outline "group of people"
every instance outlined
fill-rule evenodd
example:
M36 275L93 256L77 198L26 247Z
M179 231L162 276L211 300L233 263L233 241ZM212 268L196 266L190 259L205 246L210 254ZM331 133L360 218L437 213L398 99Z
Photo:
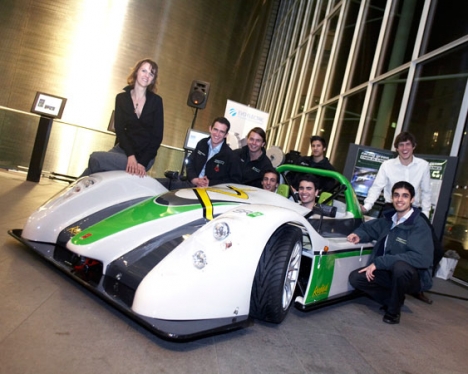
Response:
M214 119L209 128L210 136L199 141L195 148L187 158L186 167L186 177L174 179L158 179L166 188L175 189L194 187L205 187L223 183L240 183L260 188L264 185L271 189L276 188L279 176L265 152L266 136L265 131L259 127L252 128L247 135L247 145L239 149L232 150L226 142L227 135L230 129L230 121L224 117L219 117ZM269 174L265 174L266 170L277 175L276 181L264 182L264 180L270 178Z
M352 243L376 241L368 265L352 272L348 279L354 288L363 291L381 304L384 311L383 321L392 324L399 323L400 313L406 294L417 294L431 287L434 250L433 230L429 221L430 202L431 194L429 166L426 161L414 156L416 141L413 135L404 131L396 137L394 144L399 157L383 162L361 208L364 213L369 211L383 190L385 201L382 217L367 221L346 238ZM152 166L163 137L164 120L162 98L155 93L159 66L150 59L143 59L135 65L127 79L128 85L116 96L114 124L118 143L109 152L93 152L90 156L88 166L81 176L109 170L124 170L131 174L143 177ZM225 141L231 126L225 117L217 117L209 127L210 136L201 140L188 158L186 168L187 174L186 179L169 180L161 179L162 183L176 189L187 187L205 187L223 183L242 183L275 192L280 182L280 177L265 152L266 132L260 127L252 128L247 136L247 145L233 151ZM302 205L312 210L321 191L333 188L334 180L299 173L290 173L288 179L293 189L297 192ZM325 156L326 141L318 135L310 138L312 154L298 159L296 164L321 169L336 170Z

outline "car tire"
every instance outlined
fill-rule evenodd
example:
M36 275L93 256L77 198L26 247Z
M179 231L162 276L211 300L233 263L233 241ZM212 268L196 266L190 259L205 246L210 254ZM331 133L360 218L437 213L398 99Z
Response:
M302 231L297 227L289 225L285 225L276 230L267 243L258 264L252 288L250 304L250 316L257 319L273 323L279 323L283 321L287 314L293 298L298 279L302 252Z

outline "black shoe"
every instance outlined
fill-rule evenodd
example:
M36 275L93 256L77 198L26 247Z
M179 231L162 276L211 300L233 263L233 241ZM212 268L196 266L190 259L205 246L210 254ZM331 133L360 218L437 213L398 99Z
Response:
M423 292L418 292L420 293L416 293L412 294L415 298L420 300L428 304L432 304L434 302L426 296Z
M396 314L391 314L393 313L386 312L383 318L383 322L390 324L398 324L400 321L400 313Z

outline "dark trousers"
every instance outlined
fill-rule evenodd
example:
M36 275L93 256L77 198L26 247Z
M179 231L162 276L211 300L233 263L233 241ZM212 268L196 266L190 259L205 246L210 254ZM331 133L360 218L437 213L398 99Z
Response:
M366 277L365 272L361 273L357 272L361 269L354 270L349 276L349 283L356 289L362 291L381 304L388 307L387 312L394 314L400 313L400 309L404 302L405 294L411 294L420 292L421 286L418 271L414 267L403 261L397 261L390 270L374 270L374 280L369 282Z

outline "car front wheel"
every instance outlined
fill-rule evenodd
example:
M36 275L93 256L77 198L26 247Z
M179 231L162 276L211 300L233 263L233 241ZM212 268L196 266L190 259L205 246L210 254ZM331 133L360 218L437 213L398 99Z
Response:
M250 316L264 321L275 323L281 323L286 316L291 303L298 280L302 251L302 233L300 229L294 226L286 225L279 228L270 238L263 252L257 267L252 289L250 305Z

